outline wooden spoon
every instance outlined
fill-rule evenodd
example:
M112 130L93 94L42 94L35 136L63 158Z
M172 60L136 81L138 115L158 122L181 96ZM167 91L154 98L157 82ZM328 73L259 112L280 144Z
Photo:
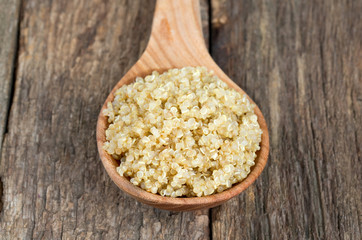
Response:
M162 196L150 193L134 185L128 180L117 173L116 168L120 164L115 160L103 149L103 145L106 140L105 131L108 126L107 117L103 115L103 111L106 107L108 102L113 101L115 90L126 84L133 82L137 76L144 77L150 74L155 70L161 73L171 68L181 68L187 66L204 66L213 71L222 80L230 86L242 94L246 93L224 73L213 60L209 54L204 41L202 33L199 6L199 0L158 0L156 6L150 39L145 51L138 61L116 85L107 98L102 108L98 118L97 129L97 142L99 154L105 168L111 178L119 188L141 202L145 203L158 208L176 211L186 211L210 208L219 205L240 193L256 180L261 173L267 161L269 150L269 140L267 126L264 118L259 108L256 106L254 110L258 118L258 122L263 132L261 143L261 148L257 153L256 163L249 174L246 179L223 192L204 197L180 198L162 197ZM255 104L252 100L248 97L251 102Z

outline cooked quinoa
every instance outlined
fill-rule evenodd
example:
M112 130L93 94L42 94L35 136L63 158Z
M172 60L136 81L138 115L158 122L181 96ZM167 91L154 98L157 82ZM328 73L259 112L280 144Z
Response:
M249 101L246 96L229 87L210 71L203 67L187 67L180 69L171 69L161 74L155 72L144 78L137 77L134 83L123 86L115 91L113 103L109 102L103 113L108 117L109 126L106 132L106 141L103 148L114 158L121 161L117 170L120 175L128 178L130 182L150 192L164 196L176 197L185 196L189 197L210 195L217 192L221 192L246 178L254 164L262 133L253 110L254 106Z

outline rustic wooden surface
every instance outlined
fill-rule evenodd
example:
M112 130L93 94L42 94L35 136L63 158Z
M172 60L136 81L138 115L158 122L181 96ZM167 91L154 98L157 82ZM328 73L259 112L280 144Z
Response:
M249 0L237 1L217 0L203 1L204 30L211 30L209 44L212 55L221 68L251 96L263 111L269 125L271 149L268 165L256 183L238 197L223 205L208 211L176 213L154 209L136 202L119 191L106 174L97 155L95 140L95 128L98 111L111 88L139 57L147 43L155 1L102 1L98 0L62 1L0 1L0 79L1 93L0 120L1 138L4 132L0 163L1 192L0 239L238 239L361 239L361 214L362 204L361 179L362 87L361 76L362 2L358 0L324 1ZM16 33L19 18L20 22L19 40ZM7 102L9 98L11 107L8 115Z
M4 0L0 0L0 68L0 143L2 143L3 136L5 131L7 118L9 109L9 103L11 96L11 92L15 65L14 61L16 57L17 50L18 24L20 4L20 0L10 1ZM1 151L1 144L0 146L0 153Z
M361 42L362 36L361 1L269 1L265 0L249 1L221 1L213 0L212 29L212 53L217 63L248 92L260 107L267 120L270 131L270 143L271 153L267 168L258 181L241 196L211 211L213 239L236 239L361 239L361 211L362 207L361 190L361 167L362 119Z
M10 102L12 90L14 69L18 43L17 39L18 35L18 24L20 5L20 0L12 1L10 2L6 0L0 0L0 70L0 154L1 152L3 139L7 126L8 115L10 108ZM2 198L3 188L2 180L0 174L0 213L1 213L3 202ZM1 153L0 158L1 160Z

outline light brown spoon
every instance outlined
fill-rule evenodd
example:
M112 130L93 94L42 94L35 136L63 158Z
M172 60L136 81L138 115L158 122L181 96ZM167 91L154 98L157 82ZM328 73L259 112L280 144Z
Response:
M147 192L129 182L126 178L119 175L115 169L120 164L115 160L103 149L103 145L106 140L105 131L108 126L107 117L103 115L103 110L105 109L108 102L113 101L115 90L126 84L133 82L137 76L144 77L150 74L155 70L161 73L170 68L181 68L187 66L204 66L213 71L222 80L240 93L244 94L246 93L226 75L211 58L205 45L202 33L199 6L199 0L158 0L156 6L150 39L145 51L138 61L116 85L106 100L102 108L98 119L97 128L97 142L99 154L105 168L111 178L119 188L139 201L158 208L176 211L187 211L210 208L219 205L240 193L253 183L261 173L267 161L269 150L269 140L267 126L264 118L259 108L256 106L254 110L258 117L258 121L263 132L261 143L261 148L257 153L256 163L247 178L224 192L204 197L180 198L165 197ZM255 104L252 100L248 97L251 102Z

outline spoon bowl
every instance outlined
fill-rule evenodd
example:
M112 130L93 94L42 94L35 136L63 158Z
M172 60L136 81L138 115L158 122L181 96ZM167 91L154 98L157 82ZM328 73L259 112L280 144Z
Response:
M97 144L100 157L107 172L116 185L122 190L139 201L158 208L174 211L188 211L211 208L221 204L226 201L239 194L255 181L265 167L267 161L269 150L269 139L267 127L265 120L259 108L250 97L219 68L209 54L203 39L199 9L199 2L194 0L157 0L150 39L145 51L137 62L115 86L107 98L99 114L97 125ZM250 102L255 105L254 112L257 116L259 125L263 132L261 138L260 149L256 154L255 164L252 168L248 176L241 182L233 185L231 188L220 193L202 197L178 198L164 197L159 195L150 193L134 185L126 178L118 174L116 170L120 163L111 157L103 148L106 138L105 132L108 127L107 117L103 114L103 110L107 108L107 103L113 101L114 97L114 92L123 85L132 83L136 77L144 77L151 74L154 70L161 73L172 68L180 68L188 66L204 66L210 70L229 86L242 94L246 94Z

